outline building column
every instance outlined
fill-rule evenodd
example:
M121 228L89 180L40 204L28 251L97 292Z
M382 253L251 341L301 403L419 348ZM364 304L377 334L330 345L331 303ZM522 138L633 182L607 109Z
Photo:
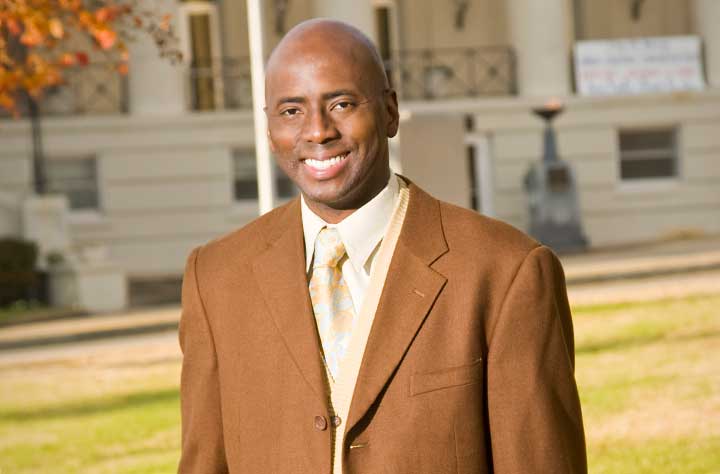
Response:
M570 0L508 0L508 14L511 40L516 56L518 91L521 95L547 98L557 96L563 96L571 94L571 49L574 38L572 6Z
M161 58L157 46L150 36L143 32L138 32L135 40L129 43L130 54L128 83L129 107L131 113L139 115L157 115L182 114L186 109L185 86L186 79L182 63L173 65L167 58ZM172 23L175 34L182 40L188 32L180 31L179 25L185 24L179 21L179 9L176 0L150 0L147 7L143 1L143 8L151 9L161 16L167 13L172 14Z
M720 88L720 1L716 0L695 0L694 8L695 18L695 32L702 37L704 46L705 68L707 80L710 87Z
M315 0L315 15L319 17L325 17L343 21L351 24L362 31L377 44L377 37L375 29L374 11L371 0Z

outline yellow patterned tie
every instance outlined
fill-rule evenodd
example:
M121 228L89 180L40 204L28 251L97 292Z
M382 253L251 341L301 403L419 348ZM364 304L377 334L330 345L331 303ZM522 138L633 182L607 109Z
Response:
M337 380L340 362L345 354L349 345L353 320L355 313L353 303L349 289L343 278L339 263L346 254L344 246L337 229L324 227L319 233L316 239L314 253L313 270L309 285L309 290L326 363L333 380Z

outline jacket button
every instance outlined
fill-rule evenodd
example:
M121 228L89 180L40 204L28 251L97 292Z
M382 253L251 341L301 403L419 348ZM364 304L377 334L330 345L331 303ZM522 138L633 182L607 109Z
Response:
M327 421L325 417L319 415L314 418L314 426L318 431L322 431L326 430L327 426Z
M340 417L338 416L334 416L331 418L331 422L332 426L336 428L339 427L342 421Z

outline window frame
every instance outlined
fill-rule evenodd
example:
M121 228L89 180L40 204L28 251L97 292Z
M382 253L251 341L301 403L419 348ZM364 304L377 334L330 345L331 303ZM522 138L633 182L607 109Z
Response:
M103 203L100 181L100 162L99 157L95 154L81 154L77 155L62 155L46 157L45 164L45 183L48 194L60 194L65 196L68 202L68 209L71 216L80 220L96 220L101 215L104 208ZM92 164L92 177L86 180L94 184L95 202L95 206L91 207L73 207L71 198L68 190L56 190L52 188L52 179L49 167L58 163L73 161L90 161Z
M681 127L676 123L665 124L618 126L615 134L616 144L615 148L616 154L615 164L616 170L616 180L618 189L622 191L634 192L653 191L662 191L676 186L682 179L682 165L680 153L681 148ZM630 178L623 178L622 173L623 160L629 154L643 157L635 159L636 161L655 158L672 160L673 172L672 176L654 176ZM623 151L621 136L625 133L651 133L653 132L667 132L671 134L672 144L672 149L657 148ZM659 156L653 152L668 156Z

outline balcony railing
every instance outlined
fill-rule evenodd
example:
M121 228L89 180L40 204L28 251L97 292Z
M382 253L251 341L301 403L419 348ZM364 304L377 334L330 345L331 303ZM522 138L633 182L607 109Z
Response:
M512 95L516 93L515 59L512 48L504 46L491 46L489 47L433 49L399 51L392 60L386 62L386 70L393 84L400 92L402 98L406 100L426 100L467 97Z
M98 62L82 66L71 67L63 70L63 83L47 89L38 103L40 114L44 116L93 115L107 115L127 113L128 109L127 77L119 74L111 63ZM19 113L26 118L30 112L21 104ZM9 113L0 109L2 116L8 117Z
M408 50L399 51L385 65L389 76L404 100L431 100L451 98L514 95L516 91L516 77L514 52L509 46L490 47ZM86 66L71 68L64 71L65 82L47 91L40 104L42 115L124 114L128 112L128 92L127 77L118 74L110 64L92 63ZM188 69L188 109L193 110L248 109L252 107L251 79L249 57L239 57L192 63Z
M393 60L385 62L386 70L394 86L400 90L401 97L406 100L427 100L468 97L514 95L516 91L515 57L511 48L503 45L489 47L409 50L398 51ZM227 58L203 63L197 62L190 67L190 110L243 109L252 107L251 77L249 59L244 58Z

